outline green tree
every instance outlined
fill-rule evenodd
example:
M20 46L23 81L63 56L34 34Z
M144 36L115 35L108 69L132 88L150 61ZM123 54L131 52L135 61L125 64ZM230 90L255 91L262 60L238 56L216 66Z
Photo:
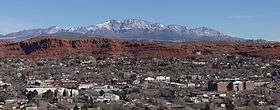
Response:
M7 98L1 95L0 96L0 102L5 102L6 99Z
M160 97L163 97L167 99L171 99L175 98L175 91L171 89L160 89Z
M60 92L56 89L54 92L54 97L58 97L58 92Z
M227 109L230 110L234 110L235 107L234 106L232 102L233 101L227 98L224 100L224 101Z
M39 93L35 90L33 91L29 91L26 95L26 96L29 101L34 100L34 99L38 94Z
M53 92L50 90L49 90L42 94L42 97L48 99L49 100L53 100L54 96L54 92Z
M63 93L64 98L65 96L69 96L69 94L67 90L64 90Z
M20 78L21 80L25 81L27 79L25 75L23 73Z
M88 104L84 104L81 108L81 110L88 110L88 106L90 106Z
M78 106L76 104L75 107L74 106L73 110L80 110Z
M102 90L100 91L99 92L100 97L101 96L105 94L106 93Z

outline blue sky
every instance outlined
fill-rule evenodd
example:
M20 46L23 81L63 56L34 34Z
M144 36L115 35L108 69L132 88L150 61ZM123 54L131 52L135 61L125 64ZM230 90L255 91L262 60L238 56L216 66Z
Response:
M199 26L204 26L216 29L230 35L246 38L261 38L271 40L276 40L280 41L280 0L0 0L0 33L9 33L25 29L29 29L41 27L47 27L55 25L62 26L85 26L99 23L113 19L120 20L132 18L140 19L167 24L176 24L192 26L194 27Z

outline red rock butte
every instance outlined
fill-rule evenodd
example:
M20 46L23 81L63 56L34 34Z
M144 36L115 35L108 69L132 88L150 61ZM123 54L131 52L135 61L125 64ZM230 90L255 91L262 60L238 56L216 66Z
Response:
M210 54L221 53L237 54L256 57L259 57L267 59L280 59L280 43L252 43L230 42L217 41L201 42L190 42L180 43L170 42L148 41L124 40L107 38L87 37L65 37L43 36L39 36L23 41L12 41L0 40L0 57L9 56L21 57L34 58L56 58L62 55L77 54L93 56L123 56L146 57L191 57L200 58Z

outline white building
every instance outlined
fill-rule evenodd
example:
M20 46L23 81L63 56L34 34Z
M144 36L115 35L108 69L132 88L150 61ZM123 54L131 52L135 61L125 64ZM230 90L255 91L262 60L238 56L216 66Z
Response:
M11 84L10 83L6 83L1 80L0 81L0 86L6 86L4 85L11 86Z
M63 96L64 90L66 92L68 96L75 96L79 95L79 91L75 89L59 88L57 89L58 95L59 95Z
M164 76L157 76L156 79L156 81L163 82L170 82L170 77Z
M155 79L151 77L148 77L143 80L147 81L154 81Z
M77 96L79 93L79 91L74 89L60 88L26 88L27 92L31 91L32 92L36 90L38 93L38 95L41 95L49 90L51 90L53 92L57 91L59 96L60 94L62 96L64 91L67 92L68 95L71 96Z
M114 94L106 93L102 96L99 96L97 99L97 101L102 102L106 102L115 101L119 101L120 100L120 96Z
M234 81L233 84L233 90L236 91L242 91L243 90L242 83L241 81Z
M91 84L80 84L78 88L79 89L89 89L94 87L94 84L90 83Z
M32 92L36 90L37 91L39 95L41 95L49 90L53 91L51 92L56 92L54 91L58 88L26 88L27 92Z

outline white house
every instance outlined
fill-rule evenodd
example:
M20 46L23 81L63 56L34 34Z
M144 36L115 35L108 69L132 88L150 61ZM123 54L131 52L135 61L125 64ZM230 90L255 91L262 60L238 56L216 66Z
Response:
M49 90L51 90L53 92L58 88L26 88L27 93L28 92L32 92L36 90L37 91L39 95L41 95Z
M119 101L120 100L120 96L114 94L106 93L102 96L99 96L97 99L97 101L102 102L106 102L115 101Z
M79 93L79 91L74 89L60 88L26 88L27 93L28 92L31 91L32 92L36 90L37 91L39 95L41 95L49 90L51 90L53 92L57 91L59 95L61 95L62 96L64 91L66 91L70 97L70 95L74 96L77 96Z
M72 96L70 95L75 96L79 95L79 91L74 89L60 88L57 89L59 95L61 95L62 96L65 90L65 92L69 95L67 96Z
M151 77L148 77L143 80L147 81L154 81L155 79Z
M236 91L241 91L242 89L242 82L240 81L234 81L233 84L233 90Z
M4 85L11 86L11 84L10 83L6 83L1 80L0 81L0 86L6 86Z
M89 84L80 84L78 88L79 89L87 89L95 87L93 86L95 85L91 83Z
M157 76L156 79L156 81L163 82L170 82L170 77L164 76Z

